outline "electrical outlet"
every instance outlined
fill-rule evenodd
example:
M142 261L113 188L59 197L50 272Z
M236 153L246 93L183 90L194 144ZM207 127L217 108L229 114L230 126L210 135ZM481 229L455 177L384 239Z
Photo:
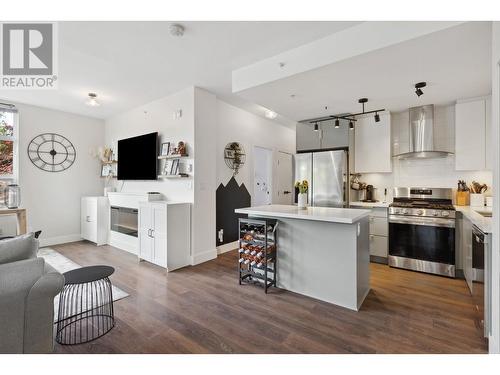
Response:
M218 232L218 236L219 242L223 243L221 242L223 242L223 238L224 230L222 229L221 228Z

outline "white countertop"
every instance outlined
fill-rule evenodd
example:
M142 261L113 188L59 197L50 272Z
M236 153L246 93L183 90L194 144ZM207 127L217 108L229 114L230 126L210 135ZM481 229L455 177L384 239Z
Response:
M350 206L362 207L373 208L385 208L389 207L390 203L388 202L371 202L353 201L355 202L350 202Z
M236 209L235 212L242 214L247 214L251 216L259 216L275 218L286 218L339 223L351 224L356 222L370 214L370 210L342 208L316 207L309 207L305 209L300 209L296 206L292 205L263 205L265 206L260 206Z
M492 217L485 217L481 215L478 211L483 212L487 212L492 213L492 207L480 206L481 207L467 206L455 206L456 211L460 212L471 221L473 225L476 225L479 229L485 233L492 233Z

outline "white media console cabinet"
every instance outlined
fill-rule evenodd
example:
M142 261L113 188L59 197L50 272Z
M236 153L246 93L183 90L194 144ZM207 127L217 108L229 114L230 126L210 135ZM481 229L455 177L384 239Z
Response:
M191 264L191 203L163 201L161 194L108 192L108 197L83 197L81 205L81 237L99 245L108 244L136 255L139 259L151 262L165 268L169 271Z

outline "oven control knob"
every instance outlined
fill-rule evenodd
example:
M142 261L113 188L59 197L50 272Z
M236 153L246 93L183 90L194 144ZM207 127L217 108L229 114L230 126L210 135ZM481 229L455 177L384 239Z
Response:
M449 215L449 212L445 211L444 210L441 214L441 216L446 217L450 216Z
M439 214L439 212L437 211L433 211L433 216L438 216Z
M397 208L395 209L394 210L395 215L396 214L400 214L401 212L401 210Z
M418 210L417 209L416 214L420 216L423 215L423 210Z
M407 209L403 209L402 212L402 214L407 214L408 212L408 210Z

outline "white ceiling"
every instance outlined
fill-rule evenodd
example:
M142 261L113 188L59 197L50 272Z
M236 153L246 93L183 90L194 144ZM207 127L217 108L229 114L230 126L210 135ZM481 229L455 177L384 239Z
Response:
M105 118L171 94L191 85L204 88L232 103L261 114L263 109L231 93L231 72L235 69L355 25L360 22L181 22L185 27L185 35L181 38L172 37L168 32L169 22L60 22L59 26L58 61L59 69L58 90L0 90L0 99L36 105L99 118ZM84 103L89 92L97 92L101 107L88 107Z
M393 111L400 111L410 107L425 104L447 104L459 99L489 94L491 90L491 22L469 22L414 39L383 48L319 68L274 81L239 92L243 98L267 107L295 121L332 114L361 112L361 106L358 102L358 98L365 97L370 98L365 110L384 108ZM427 86L424 90L424 95L419 98L415 95L414 83L426 80Z

